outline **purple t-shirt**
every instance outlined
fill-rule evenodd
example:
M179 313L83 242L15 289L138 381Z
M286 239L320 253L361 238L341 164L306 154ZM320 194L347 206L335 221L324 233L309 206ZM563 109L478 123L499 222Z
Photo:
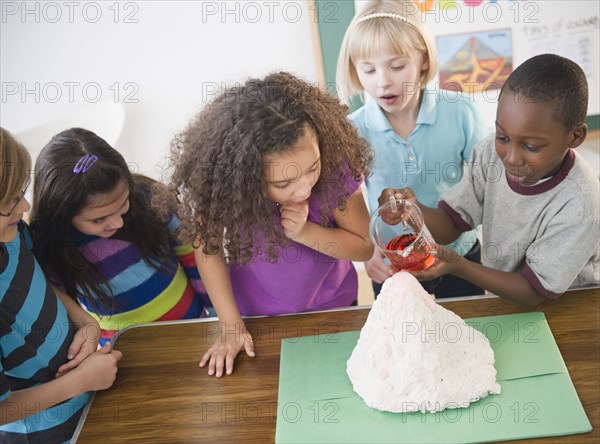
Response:
M230 273L232 286L237 305L242 315L274 315L349 306L357 299L358 281L354 266L350 261L337 259L325 254L334 250L335 244L319 246L319 251L293 241L288 247L277 247L278 257L277 262L268 262L266 253L262 253L244 265L230 265ZM308 221L321 224L322 197L312 195L309 199L309 210ZM357 183L349 172L345 178L345 188L350 194L357 190L362 181ZM337 195L336 190L328 190L329 198L335 199ZM337 226L333 219L333 214L328 214L331 227Z

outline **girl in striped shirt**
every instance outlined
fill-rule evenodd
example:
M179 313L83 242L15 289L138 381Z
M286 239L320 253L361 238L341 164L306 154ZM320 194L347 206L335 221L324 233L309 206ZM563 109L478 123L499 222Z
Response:
M138 323L203 317L206 313L205 306L208 300L197 271L192 248L175 241L180 222L174 213L163 214L153 207L152 198L162 185L144 176L131 173L123 157L104 140L92 132L78 127L58 133L42 150L35 164L34 193L31 223L34 233L35 250L43 267L69 295L76 295L78 300L98 321L102 329L101 343L107 341L120 329Z

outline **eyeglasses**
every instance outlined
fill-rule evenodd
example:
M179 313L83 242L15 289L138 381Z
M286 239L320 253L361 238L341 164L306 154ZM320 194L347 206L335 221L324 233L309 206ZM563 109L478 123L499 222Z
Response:
M26 192L31 182L31 178L30 177L21 192L20 195L15 197L14 199L14 203L12 207L9 212L5 213L4 212L0 212L0 216L6 217L10 217L15 209L21 201L25 195Z

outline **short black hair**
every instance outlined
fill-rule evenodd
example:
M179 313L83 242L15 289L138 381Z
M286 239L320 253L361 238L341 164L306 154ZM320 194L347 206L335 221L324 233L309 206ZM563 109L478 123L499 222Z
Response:
M588 106L588 84L585 74L579 65L569 59L553 54L541 54L533 57L525 61L514 70L501 90L500 95L507 89L528 99L538 102L551 102L554 107L553 119L558 122L570 129L584 123Z

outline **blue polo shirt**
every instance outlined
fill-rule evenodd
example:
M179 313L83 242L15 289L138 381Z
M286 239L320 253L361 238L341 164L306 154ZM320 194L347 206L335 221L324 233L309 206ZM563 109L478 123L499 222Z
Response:
M384 188L396 188L409 187L413 189L418 200L425 205L435 208L441 195L461 180L464 163L469 161L474 145L484 137L485 128L475 103L466 95L453 91L433 89L425 89L415 127L406 139L396 134L383 111L374 99L365 94L365 105L353 113L349 117L362 137L369 141L374 151L374 161L372 167L372 175L365 180L369 207L371 212L378 206L377 200ZM475 230L462 234L451 246L462 255L468 252L476 240Z

